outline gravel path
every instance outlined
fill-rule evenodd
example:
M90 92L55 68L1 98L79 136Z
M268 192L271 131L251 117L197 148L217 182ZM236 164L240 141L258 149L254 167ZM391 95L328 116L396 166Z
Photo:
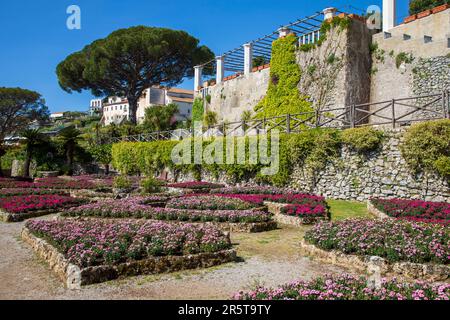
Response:
M303 228L295 228L287 227L269 232L257 234L232 234L232 240L238 251L240 262L231 263L207 269L187 271L163 275L139 276L85 287L81 290L74 291L65 289L57 277L50 271L45 263L37 258L34 253L20 238L20 232L24 223L5 224L0 222L0 299L163 299L228 299L233 293L242 289L249 289L258 285L277 286L295 279L308 279L312 277L329 273L341 273L345 271L341 268L329 265L319 264L297 254L296 245L304 232Z

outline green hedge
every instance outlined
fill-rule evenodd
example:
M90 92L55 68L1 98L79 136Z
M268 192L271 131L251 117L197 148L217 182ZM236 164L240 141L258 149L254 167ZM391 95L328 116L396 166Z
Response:
M443 4L450 3L450 0L411 0L410 3L409 7L409 11L411 15L419 13L428 9L431 9L438 6Z

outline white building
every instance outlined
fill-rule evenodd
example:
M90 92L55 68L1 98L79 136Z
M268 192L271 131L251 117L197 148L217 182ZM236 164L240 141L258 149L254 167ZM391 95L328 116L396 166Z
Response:
M101 114L103 105L103 103L102 99L94 99L90 101L89 113L92 117L92 115Z
M64 117L64 112L55 112L50 114L50 119L52 120L56 120Z
M176 116L176 121L183 121L191 118L193 100L194 98L194 91L189 90L174 88L169 89L160 87L153 87L144 91L143 96L139 99L136 117L138 123L142 123L145 118L145 110L151 106L162 105L167 105L173 103L178 104L179 112ZM109 125L113 123L120 124L129 119L129 105L127 99L118 97L109 97L107 103L103 103L103 115L102 120L105 125Z

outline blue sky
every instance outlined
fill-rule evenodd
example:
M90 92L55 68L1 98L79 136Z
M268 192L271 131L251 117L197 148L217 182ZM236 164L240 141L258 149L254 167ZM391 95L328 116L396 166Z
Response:
M51 111L87 110L92 95L88 92L68 94L59 87L55 71L56 65L71 53L80 50L86 45L99 38L103 38L116 29L139 25L165 27L184 30L201 40L202 44L209 46L217 55L274 30L279 26L330 6L336 7L347 12L351 11L358 13L358 9L351 9L350 6L365 10L370 4L381 6L382 0L337 1L327 0L302 1L298 0L269 1L231 0L222 1L204 0L125 0L38 0L22 0L14 1L2 0L0 6L0 39L2 44L0 52L0 86L13 87L22 87L40 92L44 97ZM66 25L67 16L66 9L72 3L81 7L82 30L67 30ZM407 16L408 0L398 0L398 19ZM192 80L187 80L179 86L192 89Z

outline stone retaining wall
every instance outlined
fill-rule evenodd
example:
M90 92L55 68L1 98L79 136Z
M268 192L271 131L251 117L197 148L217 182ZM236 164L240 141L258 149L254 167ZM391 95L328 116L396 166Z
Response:
M430 264L423 264L407 262L402 262L390 263L385 259L378 257L375 258L370 256L364 256L350 255L337 251L326 251L308 243L303 240L300 243L300 250L305 254L321 262L328 263L344 267L361 272L366 272L371 265L371 261L376 260L382 275L402 277L408 279L415 279L435 282L436 281L448 281L450 274L450 266L446 265Z
M202 253L193 255L154 257L139 261L134 261L117 265L105 265L85 268L81 269L77 266L71 263L54 247L44 240L35 236L25 227L22 232L22 239L32 247L38 256L46 261L50 267L64 283L67 288L72 289L81 289L82 286L116 279L122 277L146 274L154 274L174 272L182 270L201 268L206 268L236 260L236 251L233 249L225 250L213 253Z
M0 221L7 222L20 222L27 219L48 215L59 212L59 211L63 209L52 209L46 210L32 211L25 213L10 213L0 209Z
M373 215L377 218L382 220L389 219L393 219L383 212L379 210L372 204L370 200L368 200L367 203L367 207L368 213Z

